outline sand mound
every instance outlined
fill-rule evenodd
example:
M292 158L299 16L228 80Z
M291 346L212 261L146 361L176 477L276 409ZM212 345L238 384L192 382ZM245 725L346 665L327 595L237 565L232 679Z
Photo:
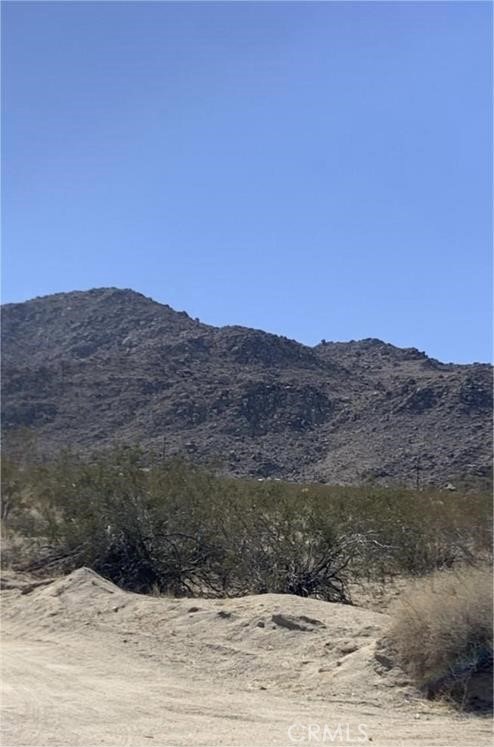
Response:
M304 693L316 698L336 698L351 702L375 702L392 696L401 703L410 690L402 675L376 656L376 644L389 622L386 615L355 607L286 595L269 594L224 600L157 598L125 592L87 568L82 568L45 586L11 594L3 610L4 619L14 626L19 636L84 634L87 638L104 635L108 641L128 646L141 657L163 665L178 664L198 677L207 677L212 670L248 689L266 689Z
M99 609L106 607L106 603L111 599L123 598L126 593L110 581L105 579L89 568L84 567L76 570L67 576L56 580L37 594L40 599L59 598L63 599L65 603L70 604L76 607L87 603Z
M432 710L394 671L378 643L389 622L387 616L363 609L290 596L269 594L225 600L156 598L125 592L86 568L44 585L29 577L9 578L2 593L2 670L4 685L2 729L6 745L166 745L176 747L277 745L285 747L294 743L289 730L295 728L304 736L309 724L343 729L354 741L363 725L373 745L419 747L433 743L437 747L479 747L490 742L489 725L463 723Z

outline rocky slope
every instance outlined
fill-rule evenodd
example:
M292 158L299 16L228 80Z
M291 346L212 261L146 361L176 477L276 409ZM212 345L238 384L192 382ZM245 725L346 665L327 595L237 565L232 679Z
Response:
M49 452L67 445L87 451L109 446L113 441L151 444L170 454L185 453L199 461L217 461L231 474L347 483L371 479L387 483L401 481L413 486L417 478L417 459L422 484L484 478L491 466L492 368L486 364L458 365L441 363L412 348L401 349L374 339L341 343L322 343L313 349L283 337L241 327L213 328L130 290L107 288L81 292L63 293L3 306L3 428L8 434L25 425L36 433L42 449Z

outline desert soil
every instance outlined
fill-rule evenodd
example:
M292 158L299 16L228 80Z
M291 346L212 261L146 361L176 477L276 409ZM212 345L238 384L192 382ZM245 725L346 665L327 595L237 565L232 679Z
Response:
M442 705L425 701L383 655L378 643L390 620L387 615L365 609L284 595L266 595L227 600L156 598L127 593L85 568L40 586L23 576L4 574L2 597L2 745L40 747L46 745L147 745L265 747L269 745L368 744L397 747L480 747L491 743L491 721L485 718L460 715Z

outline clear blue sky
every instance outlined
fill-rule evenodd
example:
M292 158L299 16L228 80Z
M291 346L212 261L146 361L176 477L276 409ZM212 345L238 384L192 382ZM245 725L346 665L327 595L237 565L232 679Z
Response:
M489 360L491 341L492 182L492 6L490 2L217 2L70 2L3 2L3 302L17 301L54 292L103 286L130 287L212 324L241 324L283 334L306 343L378 337L398 345L415 346L445 361Z

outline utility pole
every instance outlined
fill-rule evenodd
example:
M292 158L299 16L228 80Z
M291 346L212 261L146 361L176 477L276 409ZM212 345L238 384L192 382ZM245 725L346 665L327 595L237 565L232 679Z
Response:
M416 490L420 492L420 482L421 462L421 458L420 453L417 457L416 462Z

